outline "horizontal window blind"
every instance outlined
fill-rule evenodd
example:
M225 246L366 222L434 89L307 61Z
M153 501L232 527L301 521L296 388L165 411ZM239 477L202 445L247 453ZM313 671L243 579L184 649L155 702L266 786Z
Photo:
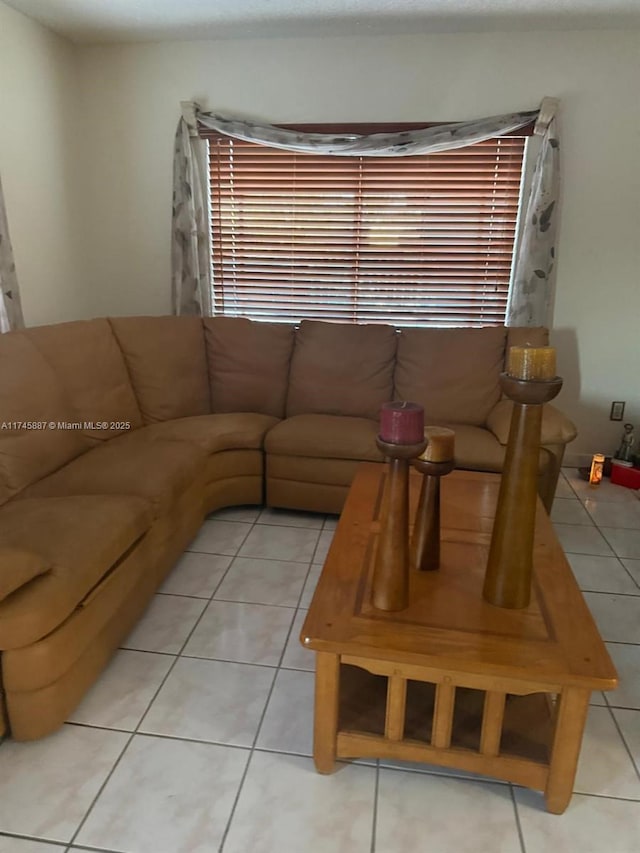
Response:
M398 158L345 157L287 152L211 134L209 140L212 261L215 312L266 320L298 321L307 318L361 322L385 322L397 325L478 326L501 324L504 320L518 214L525 137L510 135L439 154Z

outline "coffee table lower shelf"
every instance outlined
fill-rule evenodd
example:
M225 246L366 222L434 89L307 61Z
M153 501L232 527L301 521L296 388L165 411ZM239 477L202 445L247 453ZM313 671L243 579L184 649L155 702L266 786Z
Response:
M389 661L317 651L314 744L314 759L318 772L330 773L339 758L375 758L426 763L477 773L543 791L548 811L560 814L566 809L571 796L590 694L588 689L455 672Z

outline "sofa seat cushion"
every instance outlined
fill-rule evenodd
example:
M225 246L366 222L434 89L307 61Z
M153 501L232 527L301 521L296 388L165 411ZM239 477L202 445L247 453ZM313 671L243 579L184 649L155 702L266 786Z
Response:
M48 571L50 567L46 561L33 552L13 547L5 547L0 544L0 601L1 601L36 577Z
M287 417L311 413L376 419L382 404L392 399L394 364L397 334L393 327L380 324L358 324L303 320L297 333L291 366L287 399Z
M268 454L314 458L345 459L368 461L382 461L383 457L377 447L375 439L378 432L378 421L362 418L317 414L304 414L288 418L269 431L265 441L265 448Z
M263 447L264 437L268 430L278 423L278 419L268 415L253 413L235 413L233 414L217 414L177 419L149 425L136 433L137 438L157 440L174 440L190 442L209 454L230 450L259 449Z
M193 444L179 441L147 441L135 433L120 437L91 450L64 467L23 492L21 498L103 494L134 495L148 499L152 504L156 517L166 513L174 500L183 492L190 488L202 469L206 456L202 450Z
M52 631L70 614L152 524L153 518L149 502L136 496L94 494L90 495L13 500L0 509L0 555L4 548L18 548L32 555L47 569L0 603L0 649L16 648L34 642ZM0 573L11 573L11 565L0 564Z
M455 433L455 459L457 468L491 472L502 472L506 450L489 429L467 425L446 423L440 425L450 427ZM544 451L540 451L539 466L541 471L546 469L549 459L548 454Z

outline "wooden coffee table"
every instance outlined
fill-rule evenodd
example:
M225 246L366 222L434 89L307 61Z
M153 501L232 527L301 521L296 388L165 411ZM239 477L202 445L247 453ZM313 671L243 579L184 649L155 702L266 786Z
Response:
M544 791L548 811L561 814L570 802L591 690L613 690L618 677L540 501L537 511L532 602L526 610L505 610L484 602L481 593L500 476L458 470L442 481L442 534L441 567L438 572L411 572L409 608L393 613L376 610L371 603L371 582L386 466L367 462L358 469L301 633L301 643L317 653L314 738L314 759L318 772L331 773L337 758L369 757L422 762L479 773ZM413 518L421 479L415 472L411 479L411 514Z

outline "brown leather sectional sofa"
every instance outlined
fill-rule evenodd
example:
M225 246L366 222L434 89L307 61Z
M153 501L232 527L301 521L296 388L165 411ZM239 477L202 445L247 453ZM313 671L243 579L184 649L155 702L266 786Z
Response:
M142 613L148 601L210 511L232 504L256 504L339 513L358 461L382 461L375 443L379 405L391 399L411 399L423 403L428 423L452 425L456 431L456 455L458 467L500 471L509 424L509 402L500 402L499 378L507 344L546 343L546 330L496 329L401 329L303 321L300 327L252 322L243 318L146 317L102 319L33 328L0 336L0 645L2 669L1 728L21 741L45 736L65 720ZM565 445L576 430L557 410L547 407L540 458L540 492L549 507Z

